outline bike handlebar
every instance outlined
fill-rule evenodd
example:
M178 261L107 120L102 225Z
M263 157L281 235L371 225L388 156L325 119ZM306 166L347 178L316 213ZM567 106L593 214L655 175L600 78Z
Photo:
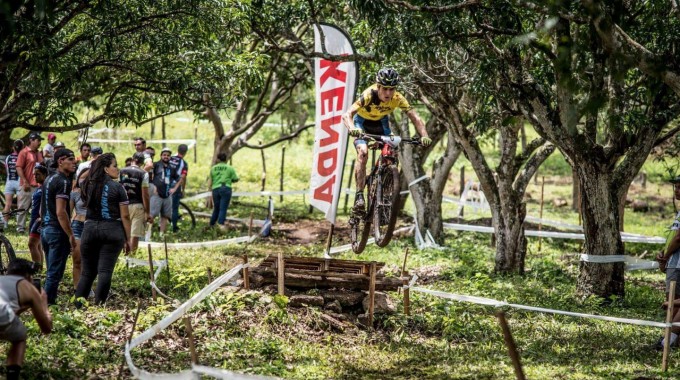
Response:
M391 139L389 138L398 139L397 144L404 143L415 145L423 145L420 138L411 139L413 138L402 138L399 136L395 136L391 135L389 136L383 135L363 134L358 138L365 139L369 139L374 141L383 142L388 142L382 139L384 138Z

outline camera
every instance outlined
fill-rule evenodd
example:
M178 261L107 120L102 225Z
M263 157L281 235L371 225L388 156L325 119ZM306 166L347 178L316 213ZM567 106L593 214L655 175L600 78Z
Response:
M35 286L39 293L41 290L41 279L39 278L33 278L32 281L33 285Z

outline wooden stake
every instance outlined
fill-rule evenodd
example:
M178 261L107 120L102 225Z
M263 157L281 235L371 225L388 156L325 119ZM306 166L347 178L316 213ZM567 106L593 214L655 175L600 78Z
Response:
M137 309L134 317L132 326L126 342L130 342L132 339L138 320L141 308L142 301L141 297L138 301ZM125 358L123 358L123 360L119 369L119 378L121 378L126 362Z
M370 274L369 291L369 299L368 322L369 326L372 330L373 326L374 309L375 295L376 271L376 263L371 261L369 276Z
M171 274L170 275L169 259L168 252L167 239L165 235L164 234L163 240L164 238L164 246L166 265L166 269L168 282L170 282Z
M283 295L285 294L284 287L285 286L284 281L285 272L284 269L285 264L284 259L283 252L279 252L278 255L278 273L277 277L278 281L278 293L279 295Z
M665 329L663 350L662 365L662 371L666 372L668 365L668 356L670 349L671 326ZM668 306L667 310L666 323L672 323L674 313L673 312L675 296L676 285L676 281L670 281L670 289L668 297Z
M156 281L154 279L154 269L152 253L152 249L150 244L147 245L148 249L149 270L150 277L150 281L152 282ZM155 302L157 296L155 288L152 287L152 297Z
M189 345L191 356L191 360L192 364L198 364L198 356L196 351L195 344L191 322L189 318L190 317L183 317L186 330L188 341L189 339Z
M460 172L460 191L459 195L462 197L465 187L465 168L466 167L462 166ZM460 211L458 217L461 218L464 216L464 205L461 204L460 209Z
M284 168L285 152L286 146L282 147L281 157L280 176L280 191L283 192L284 188ZM283 194L281 194L280 197L280 202L283 202Z
M499 310L496 314L502 329L505 343L515 371L516 378L519 380L525 380L525 377L515 343L505 317L505 313Z
M405 286L404 289L403 301L404 311L405 315L410 315L410 290L408 286ZM404 271L403 270L402 275L404 278L404 285L408 285L409 283L408 276L408 272Z
M404 259L401 272L401 276L404 277L406 272L406 269L407 259L409 251L409 247L407 247L406 246ZM401 292L401 287L398 292L399 295Z
M542 228L543 209L544 205L544 190L545 178L546 177L542 176L541 189L540 207L539 216L539 220L540 218L538 229L539 233L541 232ZM539 236L538 245L538 250L540 253L542 244L542 240L541 236Z
M326 259L330 258L330 251L332 243L332 239L334 231L334 224L331 224L328 235L327 240L326 246L326 250L324 256Z
M209 284L212 283L212 271L210 267L207 268L207 272L208 282Z
M249 268L244 266L243 271L243 288L246 289L250 289L249 278ZM243 260L244 264L248 264L248 257L247 255L243 255Z

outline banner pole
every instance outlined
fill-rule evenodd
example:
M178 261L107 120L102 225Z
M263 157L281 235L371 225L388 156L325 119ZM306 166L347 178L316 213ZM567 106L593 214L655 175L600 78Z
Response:
M324 257L325 259L329 259L331 258L330 253L330 251L332 243L332 239L334 232L334 224L331 224L330 227L327 240L326 249L324 253Z

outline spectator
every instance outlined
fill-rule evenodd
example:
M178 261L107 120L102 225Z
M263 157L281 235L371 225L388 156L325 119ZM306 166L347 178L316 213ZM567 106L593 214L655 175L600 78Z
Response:
M73 264L72 275L74 288L78 284L82 268L81 252L80 247L80 242L86 218L86 208L81 196L82 194L81 187L84 180L86 178L90 168L85 168L76 179L73 184L72 190L70 196L70 211L73 216L71 223L71 228L74 235L76 244L73 248L72 253Z
M3 220L5 229L8 227L9 215L13 201L13 197L19 194L20 190L20 185L19 176L17 172L16 165L19 154L25 145L22 140L18 139L14 141L12 153L6 157L5 163L5 167L7 175L7 178L4 191L5 199L5 206L3 212Z
M225 163L227 158L225 153L219 153L217 156L219 162L212 167L210 171L210 178L209 183L212 190L213 212L210 221L211 228L217 222L221 229L226 229L225 223L227 212L229 206L232 193L231 184L237 182L239 179L233 167Z
M52 164L54 160L54 157L44 158L44 164L48 169L48 175L54 174L56 171L56 167ZM57 142L53 144L53 154L60 150L65 148L65 145L61 142Z
M21 189L18 196L18 209L28 210L31 204L32 196L38 186L33 174L36 163L43 163L43 158L42 154L39 150L42 138L38 133L33 132L29 134L28 141L28 145L19 153L16 164L17 173L20 179L20 185ZM21 233L25 233L26 211L22 211L17 214L17 232Z
M7 341L11 343L7 356L6 379L11 380L16 380L20 378L20 374L24 359L27 342L27 331L19 315L30 308L41 331L45 334L49 334L52 329L52 318L47 305L46 293L36 285L33 276L38 268L28 260L22 259L15 259L9 264L6 276L0 276L0 340Z
M172 216L171 220L172 224L172 231L176 233L179 229L177 224L179 219L179 203L182 198L186 184L186 179L188 172L188 164L183 158L186 154L189 148L184 144L180 144L178 147L178 153L170 158L170 167L177 172L179 176L180 185L172 197Z
M71 176L75 171L75 157L73 151L66 149L62 149L55 153L53 165L57 167L57 172L46 179L41 200L41 216L42 220L41 243L46 254L47 268L47 275L45 285L49 305L55 304L57 299L58 287L62 279L69 253L76 244L70 222L70 211L69 204L72 185Z
M41 204L42 192L43 194L42 186L48 175L48 168L41 164L37 164L34 170L34 177L39 186L34 193L32 197L31 214L29 225L29 234L28 245L32 260L37 263L42 267L43 259L42 249L40 241L42 227L42 223L40 217Z
M656 259L659 263L660 270L666 274L666 300L670 291L671 281L676 281L674 306L680 304L680 212L676 211L676 216L671 226L669 227L665 249L659 253ZM670 346L678 346L680 342L678 338L680 334L680 327L673 326L671 330L670 341ZM680 176L669 181L673 184L674 194L674 200L680 200ZM676 307L673 318L673 322L680 322L680 307ZM660 350L664 347L664 338L662 337L657 344L656 348ZM667 307L669 305L663 304Z
M47 140L48 142L44 147L42 151L44 159L45 158L52 158L54 155L54 146L56 139L56 135L53 133L49 133L48 136Z
M139 167L144 164L144 154L140 152L136 152L132 157L132 161L130 166L123 169L120 173L120 182L126 190L129 202L128 207L131 221L130 242L129 240L130 249L133 253L138 247L139 239L145 235L145 226L146 222L154 222L150 217L149 209L150 205L149 190L149 174Z
M131 166L132 161L133 161L132 157L129 157L125 159L125 167L127 167Z
M161 152L161 160L155 163L151 175L151 180L154 186L151 191L150 204L151 220L155 219L155 217L160 215L160 232L164 234L167 228L167 224L172 215L172 200L171 196L176 192L180 185L179 176L176 171L172 169L169 163L171 154L170 148L163 148Z
M103 154L103 152L102 148L98 146L94 146L93 148L92 146L91 152L92 160L84 162L79 165L77 170L76 173L76 178L80 176L80 173L86 169L89 169L92 164L99 156Z
M88 143L83 143L80 147L80 156L76 157L76 165L78 166L82 163L88 161L90 155L91 149L91 145Z
M128 239L130 232L130 221L127 194L123 185L113 180L118 179L120 174L114 153L106 153L94 162L85 181L82 186L82 196L87 208L87 216L81 240L82 272L75 294L76 300L89 295L94 279L98 278L95 294L95 303L102 304L107 300L110 289L113 271L120 252L124 247L127 254L130 250Z
M136 152L144 153L145 155L144 165L141 168L147 172L150 172L153 167L153 148L147 148L146 143L146 140L141 137L136 137L134 140L134 144ZM147 149L151 149L151 152L147 152Z

